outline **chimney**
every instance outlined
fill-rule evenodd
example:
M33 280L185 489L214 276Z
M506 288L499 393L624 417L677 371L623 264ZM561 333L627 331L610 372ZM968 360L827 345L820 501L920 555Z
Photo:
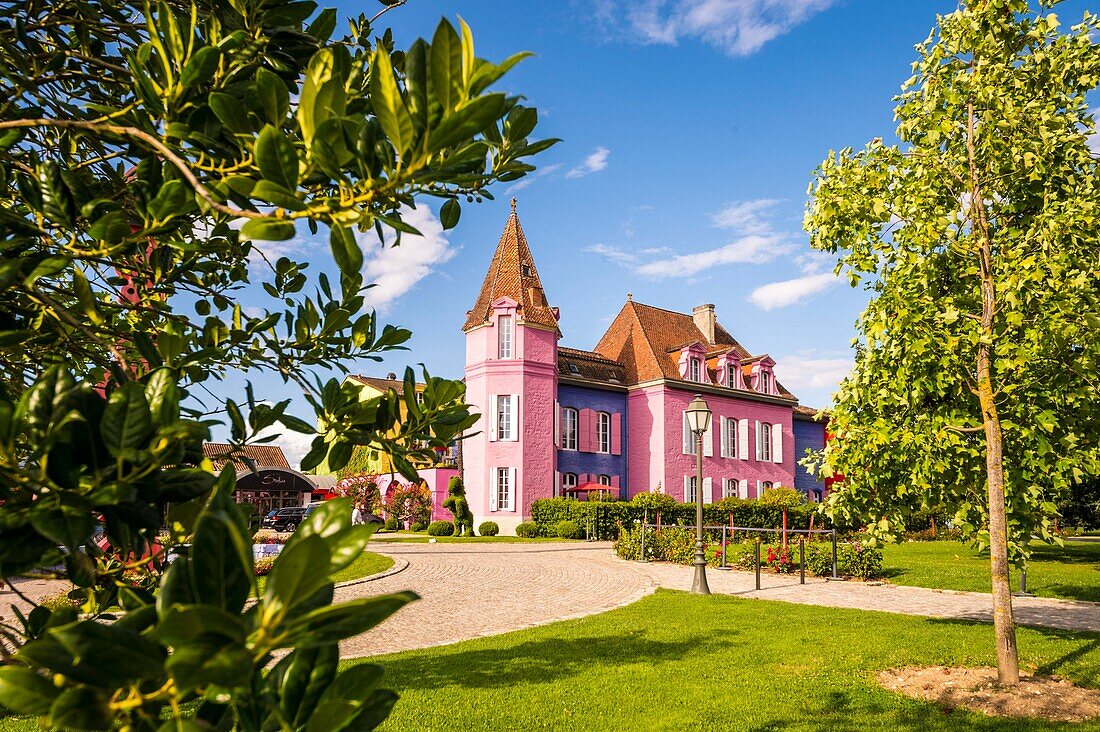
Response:
M715 341L715 328L716 324L715 311L715 306L712 304L704 304L693 308L693 320L698 329L701 331L709 345L714 345Z
M391 372L387 374L387 380L391 381L395 381L397 377L395 373Z

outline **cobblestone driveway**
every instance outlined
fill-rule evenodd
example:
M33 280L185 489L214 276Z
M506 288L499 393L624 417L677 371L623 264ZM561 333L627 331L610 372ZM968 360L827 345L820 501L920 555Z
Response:
M381 626L344 644L345 656L361 656L444 644L601 612L634 601L660 587L690 590L694 569L678 565L634 563L616 558L607 544L564 543L374 544L370 550L409 561L408 569L385 578L338 589L339 600L411 588L423 599L406 607ZM716 593L805 604L875 610L923 616L992 621L990 595L854 582L830 582L807 578L807 585L799 585L798 576L762 575L762 590L755 591L753 573L708 571L709 586ZM1018 624L1100 632L1100 604L1036 598L1018 598L1013 601Z

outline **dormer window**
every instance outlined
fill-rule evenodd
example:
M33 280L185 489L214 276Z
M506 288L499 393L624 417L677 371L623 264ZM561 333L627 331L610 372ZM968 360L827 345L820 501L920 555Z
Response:
M532 276L532 270L531 266L527 264L523 264L521 267L522 276L527 277Z
M765 394L774 394L774 376L768 371L764 371L762 370L759 375L758 391Z
M571 374L576 375L580 374L579 367L575 364L571 363L567 365Z
M501 359L509 359L513 358L513 318L509 315L501 315L498 319L498 357Z
M701 372L702 368L700 359L692 358L689 361L688 375L690 381L697 382L702 382Z

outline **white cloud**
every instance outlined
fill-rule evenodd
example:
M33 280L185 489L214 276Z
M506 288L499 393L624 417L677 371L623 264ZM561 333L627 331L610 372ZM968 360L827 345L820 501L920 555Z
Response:
M413 209L403 209L402 214L403 219L421 232L422 236L402 235L400 246L393 246L395 236L388 234L382 244L370 234L356 234L364 250L365 260L363 271L365 281L377 285L364 292L366 305L383 312L431 272L433 268L448 261L456 254L456 250L451 247L441 224L426 205Z
M261 444L280 447L292 468L299 469L301 461L309 451L314 435L310 435L294 432L280 424L276 424L259 432L257 437L264 437L276 434L280 435L274 441Z
M598 6L597 18L643 43L673 45L684 39L698 39L721 50L731 56L748 56L762 48L766 43L832 6L837 0L620 0L616 3L607 0Z
M563 166L559 163L544 166L538 169L534 172L528 174L507 188L503 192L505 196L528 187L542 178L552 174Z
M777 236L750 235L718 248L694 253L677 255L648 262L636 267L636 273L657 279L675 277L689 277L715 266L740 263L762 263L770 260L788 250Z
M600 255L613 262L626 266L634 265L637 261L637 257L632 253L625 250L599 243L585 248L583 251Z
M610 152L608 148L599 146L582 161L582 163L570 170L565 177L570 179L582 177L606 169Z
M824 358L811 355L788 355L777 359L775 367L776 375L785 387L797 394L801 390L828 389L831 393L839 383L851 370L853 363L850 358Z
M767 284L757 288L750 294L749 299L752 303L765 310L788 306L802 301L829 288L839 280L831 271Z
M756 199L754 200L732 202L721 210L711 215L712 222L715 227L731 229L743 234L759 234L771 231L771 225L762 217L763 213L779 202L774 199Z

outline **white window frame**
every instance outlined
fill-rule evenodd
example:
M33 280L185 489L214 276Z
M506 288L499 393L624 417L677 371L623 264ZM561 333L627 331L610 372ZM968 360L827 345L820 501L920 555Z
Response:
M759 422L757 433L757 453L759 461L768 462L773 462L773 439L772 424L767 422Z
M578 447L579 414L577 409L570 407L564 407L561 411L561 450L577 451Z
M773 394L772 382L773 378L771 373L766 370L761 370L759 375L760 387L759 389L760 393L769 394Z
M762 496L764 491L775 488L775 484L771 481L761 481L759 489L760 491L760 496Z
M596 431L597 453L610 454L611 450L611 415L606 412L597 412L597 419Z
M597 476L597 481L600 485L609 486L610 488L611 482L611 477L605 474L601 474Z
M701 366L701 360L698 358L692 357L688 359L688 376L690 381L702 383Z
M503 359L512 359L514 356L514 323L511 315L500 315L497 322L498 330L498 358Z
M578 483L578 474L570 472L562 473L561 480L561 490L562 496L566 496L565 492L567 488L575 488Z
M517 399L516 395L497 395L496 413L496 441L514 441L518 439Z
M685 481L684 502L692 504L696 503L697 499L696 495L697 489L697 476L691 475L693 476L685 476Z
M722 498L733 498L738 497L738 487L739 483L736 478L725 478L723 481L723 485Z
M721 434L721 457L730 459L738 457L738 447L739 443L738 434L738 422L735 418L727 417L721 417L721 423L722 427Z
M696 455L696 442L695 433L690 430L686 411L682 413L682 446L683 454L688 455Z
M514 511L514 504L515 487L512 483L515 475L515 468L499 467L496 470L495 482L496 498L496 511Z

